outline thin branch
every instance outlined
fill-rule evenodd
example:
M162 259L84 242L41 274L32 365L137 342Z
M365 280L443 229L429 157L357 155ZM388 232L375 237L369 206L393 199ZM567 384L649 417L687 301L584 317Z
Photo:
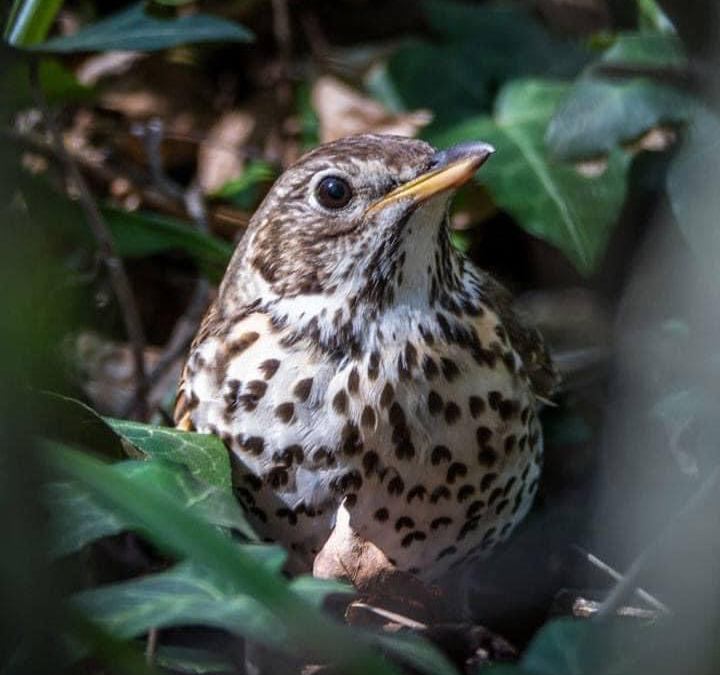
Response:
M29 63L31 89L53 143L55 153L65 166L68 176L78 191L78 197L96 241L99 255L106 268L121 311L124 325L130 343L133 356L136 389L134 397L141 412L145 412L147 391L145 365L145 353L146 340L139 311L127 273L118 252L110 230L80 170L65 146L61 130L53 115L39 81L37 58L32 58Z
M615 581L620 582L623 578L622 574L600 559L576 544L574 547L589 563L609 576ZM638 597L657 610L665 614L672 614L672 611L662 602L642 588L639 587L634 590Z
M143 141L153 181L158 189L171 199L183 202L186 211L190 216L199 230L203 232L209 231L207 210L201 186L195 181L185 190L166 174L162 159L161 148L165 130L162 120L156 118L144 125L133 128L133 134ZM196 283L190 300L183 314L178 318L159 358L148 376L148 387L154 387L162 377L188 350L207 307L210 290L210 285L205 279L199 278ZM139 402L132 398L121 416L125 417L131 415L137 407Z

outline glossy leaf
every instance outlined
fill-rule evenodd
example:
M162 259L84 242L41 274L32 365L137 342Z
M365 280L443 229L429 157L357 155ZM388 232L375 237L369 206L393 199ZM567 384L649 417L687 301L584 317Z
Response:
M181 563L167 571L82 592L74 597L74 606L86 616L117 637L134 637L147 632L150 628L199 624L220 628L277 647L282 647L289 637L282 623L266 607L248 595L239 593L216 577L211 570L192 563ZM304 587L294 581L289 584L289 589L299 597L319 605L327 594L315 587Z
M559 106L548 126L545 140L554 158L569 160L591 159L609 153L619 146L638 138L648 131L662 124L678 124L687 118L691 103L687 95L673 88L656 84L646 79L636 78L619 80L594 77L586 77L579 80L574 84L568 96Z
M234 672L235 664L224 655L200 649L168 645L159 645L153 659L156 664L174 673L181 673L189 675L208 675L216 673L226 674Z
M564 252L582 274L589 274L597 267L624 200L629 159L624 153L613 153L601 175L589 177L580 174L573 165L550 161L544 143L545 129L557 105L567 92L567 84L544 80L520 80L508 84L498 96L494 116L475 117L445 133L434 136L431 140L438 146L445 146L468 139L479 139L493 144L498 151L479 172L478 179L487 186L498 206L511 214L526 231L554 245Z
M140 529L144 536L161 548L188 559L200 568L204 568L227 594L245 595L276 618L280 630L290 637L282 646L283 650L301 648L304 653L336 662L350 675L363 675L368 672L387 674L398 672L358 641L356 634L333 622L298 595L286 580L261 566L239 546L207 525L195 515L180 507L163 492L114 473L111 468L91 458L58 446L54 446L48 450L48 458L55 470L84 485L121 517L142 524ZM272 640L274 636L264 635L261 639ZM133 625L141 624L138 618Z
M139 2L122 11L112 15L67 37L56 38L37 46L36 49L47 52L74 52L119 50L132 51L154 51L188 43L211 42L250 42L253 38L252 33L242 26L219 17L201 14L190 14L177 17L161 18L148 12L144 2Z
M133 446L149 457L168 460L185 465L194 477L209 485L228 490L231 488L230 462L227 448L217 436L183 431L169 427L162 427L130 421L106 418L108 425L120 436Z
M599 69L606 66L645 67L661 68L681 66L686 60L682 45L675 36L651 33L626 33L619 35L596 63L591 66L585 74L574 82L563 101L557 108L548 126L546 140L553 157L558 159L579 160L603 156L624 143L634 140L659 125L666 124L676 125L687 119L693 106L693 99L684 91L641 77L604 77Z
M127 477L139 484L152 486L162 491L179 505L211 524L240 531L251 540L257 538L245 519L244 513L231 493L195 480L184 467L172 465L156 460L144 461L127 461L114 464L111 469L115 474ZM47 486L45 493L45 502L51 515L51 553L56 556L66 555L77 551L94 540L134 528L138 523L123 518L103 505L90 491L75 483L57 482ZM268 546L258 555L264 556L279 570L284 563L285 555L281 548Z

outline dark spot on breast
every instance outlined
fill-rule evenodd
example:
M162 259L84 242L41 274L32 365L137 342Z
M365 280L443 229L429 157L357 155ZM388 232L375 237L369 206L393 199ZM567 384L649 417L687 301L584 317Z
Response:
M445 420L448 425L454 425L461 416L461 411L458 405L451 401L446 403L444 412Z
M384 387L381 394L380 399L380 404L382 408L388 408L391 404L394 398L394 390L392 385L388 381Z
M450 465L447 471L446 480L449 484L453 484L455 480L459 476L465 476L467 473L467 466L464 464L459 462L455 462Z
M406 516L402 516L396 521L395 526L396 531L399 531L405 527L411 530L415 526L414 522L410 517Z
M346 393L344 389L342 389L337 392L333 398L332 403L333 408L337 414L342 415L346 413L347 409L348 398Z
M457 496L457 500L461 503L467 499L472 496L475 491L475 486L468 484L461 487L458 491Z
M359 385L360 381L359 374L357 368L353 367L350 372L348 376L348 380L347 384L348 392L352 395L357 393L359 389Z
M388 520L389 516L388 508L382 507L375 512L373 517L380 522L384 522Z
M441 550L438 554L436 558L438 561L443 558L454 554L458 551L455 546L450 546Z
M390 408L388 418L391 425L396 426L405 426L406 422L404 412L401 406L397 402L393 402Z
M230 358L244 351L256 341L259 337L259 333L252 331L244 333L230 343L227 347L227 357Z
M312 387L313 382L313 378L309 377L299 381L294 387L293 392L297 399L301 402L305 402L308 398L310 394Z
M365 453L363 457L362 462L366 477L371 475L377 468L379 464L379 457L376 452L371 450Z
M453 360L445 357L441 359L441 368L443 375L448 382L452 382L459 377L460 373L459 367L457 365Z
M404 490L404 481L398 476L394 476L388 483L387 489L389 494L394 495L401 495Z
M274 412L276 417L284 423L289 424L293 418L294 414L294 404L291 402L287 402L279 404L276 408Z
M397 458L401 460L408 459L412 459L415 455L415 447L411 440L408 437L404 436L397 444L395 448L395 454ZM395 427L396 430L402 427Z
M516 436L511 434L506 437L504 441L504 449L506 454L510 454L514 450L516 442Z
M434 465L438 465L440 462L445 461L449 462L451 459L451 454L449 449L445 446L440 445L433 448L431 455L431 463Z
M361 425L365 427L374 427L376 422L376 416L374 410L370 405L366 405L363 410L361 416Z
M428 396L428 407L429 411L432 415L436 415L440 413L443 409L443 401L439 394L435 390L431 390Z
M481 492L486 492L489 488L498 477L498 473L494 473L486 473L481 480L480 484L480 488Z
M496 487L492 491L488 500L488 506L492 506L494 502L501 497L503 493L503 489L500 487Z
M253 455L258 456L262 454L264 447L264 440L262 437L256 436L245 437L244 435L237 435L236 441L240 450L247 452Z
M422 369L425 376L427 380L432 380L439 375L439 371L438 366L434 360L429 356L425 355L423 359Z
M378 351L373 351L370 355L368 365L368 376L369 380L374 381L376 380L379 374L379 370L380 356Z
M479 451L478 456L478 462L482 465L490 468L496 463L497 459L497 453L492 447L486 446Z
M415 531L405 535L401 541L401 545L403 548L407 548L411 545L413 541L421 541L426 539L427 535L423 532Z
M265 481L272 487L276 489L287 484L288 482L288 473L286 469L282 467L275 467L265 474Z
M452 519L446 516L442 516L437 518L436 518L431 522L430 526L431 530L435 530L441 527L446 527L452 523Z
M447 486L441 485L436 488L433 492L430 497L430 502L434 504L438 502L440 499L444 498L449 500L451 497L451 493Z
M414 498L417 498L420 502L424 501L425 496L427 492L426 488L423 485L419 484L409 490L406 496L407 503L411 503Z
M417 349L413 344L408 341L405 346L405 362L407 367L410 371L417 366Z
M507 507L509 505L509 501L508 499L504 499L500 502L499 502L495 510L496 515L500 515Z
M481 397L477 396L470 396L469 401L469 409L472 417L476 418L481 415L484 411L486 406L484 401Z
M276 373L280 365L280 361L277 359L267 359L260 364L259 367L263 374L263 376L266 380L270 380Z
M485 505L483 501L477 500L471 503L466 512L466 518L471 519L478 515L482 509Z
M257 476L253 474L246 474L242 476L242 480L249 485L251 489L257 492L262 488L262 480Z
M353 456L358 454L363 450L363 445L357 425L353 421L348 421L344 426L341 433L341 443L344 454L348 456Z
M490 440L492 436L492 430L485 426L479 426L476 432L476 436L478 445L482 448L486 447Z

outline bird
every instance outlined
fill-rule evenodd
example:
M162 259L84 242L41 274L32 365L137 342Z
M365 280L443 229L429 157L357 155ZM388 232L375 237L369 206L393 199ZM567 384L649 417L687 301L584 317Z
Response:
M528 511L537 491L543 455L539 408L551 398L559 380L540 333L514 313L510 292L451 245L449 218L451 197L491 156L495 149L481 141L466 141L440 151L422 140L390 135L365 134L341 139L312 149L282 173L252 217L193 342L178 389L174 417L178 428L216 435L225 443L231 460L233 489L254 528L265 540L283 543L295 571L307 571L331 532L340 506L347 510L355 533L376 545L397 568L427 580L447 577L455 567L486 556L509 536Z

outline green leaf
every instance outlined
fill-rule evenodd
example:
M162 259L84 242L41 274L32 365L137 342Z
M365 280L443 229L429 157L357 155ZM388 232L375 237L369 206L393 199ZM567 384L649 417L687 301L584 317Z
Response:
M72 52L122 50L131 51L154 51L188 43L211 42L248 42L253 40L253 34L242 26L218 17L201 14L193 14L169 18L161 18L147 12L144 2L139 2L122 11L112 15L67 37L56 38L35 47L37 50L57 53Z
M262 608L263 616L258 615L259 622L267 611L274 616L280 631L290 638L280 646L284 650L298 649L309 656L323 658L339 664L344 671L354 675L364 675L368 672L389 675L398 671L366 648L356 634L333 622L290 589L287 581L258 564L242 548L207 525L195 515L180 507L163 492L120 475L96 460L65 448L52 445L47 455L54 469L90 489L110 508L121 517L142 524L141 531L151 541L161 548L190 559L199 568L204 568L215 584L220 584L223 592L246 596ZM141 619L131 617L125 625L139 625ZM273 636L265 634L258 639L271 640ZM104 608L93 604L99 613Z
M625 80L583 77L574 84L568 96L561 104L548 125L545 140L553 156L558 159L573 160L587 159L605 155L624 143L634 140L653 128L663 124L676 124L685 120L689 113L690 104L689 97L678 90L640 78Z
M670 20L655 0L635 0L638 8L638 22L641 29L655 31L661 33L675 33L675 28Z
M45 38L54 20L57 13L63 4L63 0L14 0L12 8L5 28L4 37L9 44L18 47L29 47L41 43Z
M663 68L680 66L687 62L681 42L674 35L628 33L619 35L598 61L589 68L585 75L576 80L550 121L546 135L546 142L554 158L570 160L587 159L605 155L622 144L636 139L653 128L663 124L679 124L687 119L694 105L692 98L686 92L639 77L604 77L598 69L611 65Z
M247 522L239 504L230 492L202 483L191 476L185 467L156 460L144 461L126 461L112 465L111 470L117 474L133 480L136 484L152 486L163 492L180 506L196 514L206 522L222 527L236 529L252 540L258 539ZM97 500L92 493L75 483L58 482L48 485L45 491L45 501L51 515L51 554L55 556L67 555L75 552L96 539L134 528L139 524L123 518ZM279 571L284 564L285 552L278 547L263 546L258 556L264 556L267 563Z
M190 675L208 675L214 673L221 673L225 674L235 672L236 667L226 656L202 649L165 645L160 645L155 653L153 662L165 669Z
M227 490L231 490L231 471L228 450L222 441L215 435L182 431L168 427L161 427L130 421L107 418L105 420L112 430L148 457L167 460L185 465L193 476L206 484Z
M258 160L249 162L240 176L229 181L210 196L217 198L229 199L240 209L251 210L257 206L263 184L267 184L277 177L277 169L268 162Z
M545 80L519 80L505 86L498 96L494 116L475 117L445 133L432 136L432 142L440 147L471 139L483 140L495 146L497 152L480 171L478 177L489 189L498 206L511 214L526 231L552 244L565 253L581 273L590 274L596 269L624 201L626 190L626 176L629 160L625 153L616 152L610 155L607 167L601 175L593 177L582 176L572 165L551 161L546 152L544 141L545 129L557 105L567 92L567 84Z
M400 103L404 109L427 108L432 110L434 117L429 133L433 133L488 109L497 87L508 80L530 75L561 77L575 75L587 59L587 53L576 45L555 38L526 11L517 6L463 3L446 0L431 0L422 4L427 22L439 35L439 42L413 41L400 48L389 61L382 79L374 81L374 93L395 109ZM428 73L432 73L432 86L428 86Z
M211 570L190 562L179 564L164 572L132 580L108 585L82 592L74 597L72 606L114 636L129 638L143 634L151 628L199 624L221 628L275 647L283 647L289 636L283 624L265 607L251 596L238 592L231 586L222 582ZM316 605L324 599L315 587L308 592L295 583L292 591L303 599L309 594Z
M617 34L608 48L602 55L599 61L591 65L591 69L603 64L643 65L660 68L664 67L681 66L687 63L687 56L681 40L676 35L628 32Z
M141 257L174 250L182 251L192 257L197 263L202 273L215 281L219 281L232 254L233 247L217 237L194 228L191 224L161 215L145 212L128 212L111 208L104 208L103 213L116 241L120 255L127 258Z

